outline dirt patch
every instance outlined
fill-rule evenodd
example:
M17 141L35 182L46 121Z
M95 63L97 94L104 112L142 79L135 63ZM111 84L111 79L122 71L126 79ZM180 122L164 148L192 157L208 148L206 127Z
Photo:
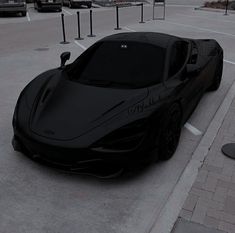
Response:
M205 2L204 7L210 8L221 9L225 9L228 2L228 9L231 10L235 10L235 1L219 0L220 1Z

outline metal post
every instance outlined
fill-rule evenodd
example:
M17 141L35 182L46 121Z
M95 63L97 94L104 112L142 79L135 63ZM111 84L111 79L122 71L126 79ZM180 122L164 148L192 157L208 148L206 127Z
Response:
M152 20L155 20L155 0L153 0L153 9L152 16Z
M78 37L74 39L77 40L83 40L83 38L81 38L80 31L80 13L81 12L77 11L77 16L78 30Z
M226 5L225 14L223 15L228 15L228 8L229 0L227 0Z
M62 44L67 44L70 42L66 41L65 29L64 20L64 15L62 12L61 16L62 24L63 38L63 41L59 43Z
M121 30L121 28L119 26L119 8L116 4L116 20L117 28L116 26L115 30Z
M141 8L141 21L138 23L145 23L143 19L144 18L144 14L143 3L140 4Z
M163 20L165 20L166 10L166 8L165 3L166 5L165 0L164 1L164 7Z
M93 35L92 21L92 10L90 10L90 35L87 36L90 37L95 37L94 33Z

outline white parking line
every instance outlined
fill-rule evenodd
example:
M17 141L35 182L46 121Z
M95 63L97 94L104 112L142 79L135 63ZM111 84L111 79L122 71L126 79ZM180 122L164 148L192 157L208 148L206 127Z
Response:
M74 15L72 13L67 10L66 10L63 8L62 10L66 13L70 15Z
M177 13L176 15L186 16L187 17L198 18L207 19L215 21L216 20L222 22L229 22L234 24L235 22L235 21L227 20L220 19L216 19L214 16L213 18L202 16L197 16L185 14Z
M218 34L222 34L223 35L235 37L235 34L232 34L219 31L207 29L208 28L204 28L191 25L179 23L176 23L171 21L165 20L166 23L177 25L181 26L194 28L199 30L206 31Z
M84 50L88 49L87 48L77 41L74 41L76 44Z
M189 123L187 123L189 122L185 123L184 127L187 129L193 134L197 136L202 134L202 132Z
M28 22L30 22L31 21L28 11L26 14Z
M227 60L224 59L224 62L227 63L234 65L235 65L235 62Z
M125 29L132 32L137 32L135 30L131 29L128 27L124 27L124 29Z

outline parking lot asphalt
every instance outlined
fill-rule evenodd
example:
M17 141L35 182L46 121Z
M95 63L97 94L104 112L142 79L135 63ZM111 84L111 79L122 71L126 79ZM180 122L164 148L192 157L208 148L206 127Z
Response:
M76 21L73 14L66 17L68 39L71 43L67 45L60 45L61 37L60 21L56 18L17 23L5 23L0 25L0 66L1 70L0 101L0 203L0 220L0 232L6 233L35 232L93 232L138 233L159 232L154 226L194 152L226 95L234 80L235 65L235 49L234 45L235 35L235 16L231 15L225 17L221 14L210 12L195 11L193 7L180 7L168 6L165 21L151 21L152 7L145 7L145 24L139 24L139 11L135 8L124 8L120 14L120 25L124 31L158 31L186 37L199 38L214 38L221 44L225 52L225 58L223 79L220 89L216 92L206 94L189 120L188 124L202 133L197 135L190 127L183 128L180 144L173 158L167 162L153 164L142 171L131 174L125 174L120 178L106 181L91 177L64 173L39 165L18 153L14 152L10 143L12 135L11 120L16 100L21 90L31 79L44 70L58 66L60 62L59 56L62 51L70 51L72 55L71 61L97 40L107 35L115 33L115 17L113 9L96 12L94 26L94 32L98 37L88 39L85 35L89 33L87 21L82 23L84 40L75 43L74 38L76 34ZM84 12L84 17L89 16Z

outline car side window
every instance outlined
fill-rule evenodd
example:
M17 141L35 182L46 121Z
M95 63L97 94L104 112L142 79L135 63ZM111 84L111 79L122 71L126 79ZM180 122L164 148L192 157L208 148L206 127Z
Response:
M178 41L174 43L171 50L170 58L169 71L168 78L169 78L175 75L182 67L185 62L187 57L188 47L188 43L183 41Z

